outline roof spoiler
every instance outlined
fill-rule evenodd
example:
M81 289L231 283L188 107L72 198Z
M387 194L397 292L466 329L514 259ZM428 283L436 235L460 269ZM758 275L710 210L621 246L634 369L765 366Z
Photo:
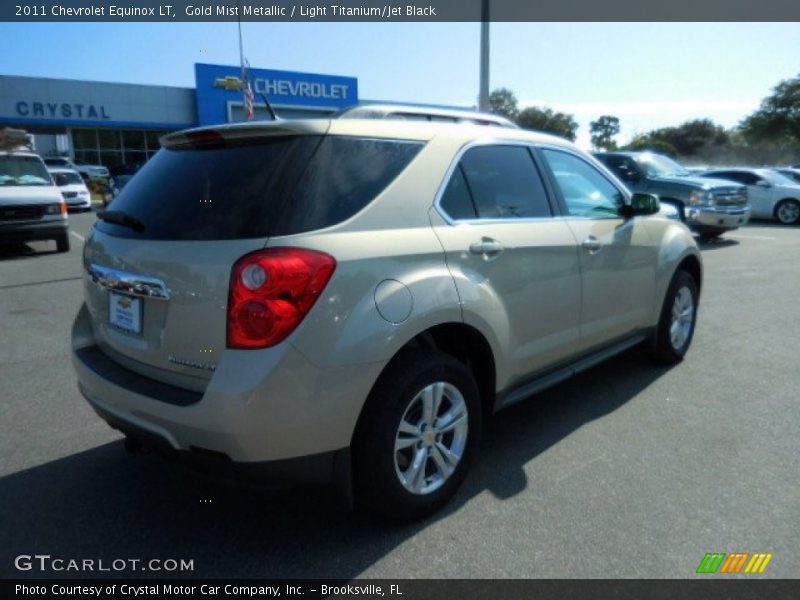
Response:
M274 137L304 135L323 135L327 133L330 127L330 121L322 119L313 120L293 120L259 121L198 128L180 131L164 135L159 140L162 146L168 148L193 147L216 147L223 146L230 142L249 140L265 137Z

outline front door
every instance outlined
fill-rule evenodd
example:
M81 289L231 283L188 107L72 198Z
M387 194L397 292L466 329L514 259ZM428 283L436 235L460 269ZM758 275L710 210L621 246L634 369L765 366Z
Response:
M581 348L587 350L627 336L649 325L648 320L652 317L655 289L655 267L657 263L657 251L642 221L643 217L623 218L620 213L624 200L624 192L598 169L578 154L564 149L547 147L540 150L560 195L567 223L578 242L582 277L581 331Z

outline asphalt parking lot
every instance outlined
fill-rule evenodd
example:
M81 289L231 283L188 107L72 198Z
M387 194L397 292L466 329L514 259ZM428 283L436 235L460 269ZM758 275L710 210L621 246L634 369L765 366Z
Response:
M684 363L670 369L656 368L636 349L498 415L488 426L479 457L464 487L445 511L413 525L390 524L366 515L341 512L326 489L270 491L225 487L164 466L151 458L125 455L121 438L94 415L77 391L68 356L69 327L82 299L80 245L94 218L91 213L70 216L74 242L70 254L57 254L51 241L0 249L0 416L0 577L42 576L15 570L14 556L36 553L76 559L193 558L195 577L494 577L678 578L691 577L706 552L773 552L765 577L800 577L800 367L800 265L800 229L755 223L703 248L705 277L695 341Z

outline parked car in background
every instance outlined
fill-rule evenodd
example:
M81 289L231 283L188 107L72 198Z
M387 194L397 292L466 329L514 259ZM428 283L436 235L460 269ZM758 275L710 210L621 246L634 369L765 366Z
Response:
M703 175L710 177L725 179L738 183L746 185L754 217L766 219L773 219L783 224L796 224L800 222L800 184L771 169L763 168L722 168L708 171Z
M122 190L132 178L141 168L146 163L127 163L110 168L111 177L113 181L116 193Z
M77 159L73 160L67 157L48 157L43 160L48 167L54 167L72 169L76 171L85 179L91 180L95 179L106 178L110 176L109 170L106 166L89 164Z
M476 453L484 418L642 342L664 364L682 360L692 340L702 280L701 254L684 224L658 216L659 200L650 194L633 194L594 159L561 138L516 129L441 123L342 118L234 124L175 133L162 138L163 146L99 217L86 242L83 264L85 299L72 328L72 356L80 390L101 417L128 436L130 448L144 443L219 469L257 469L283 479L330 481L348 498L391 517L421 518L452 498Z
M66 204L59 189L54 183L41 158L35 153L23 151L3 150L0 144L0 242L23 242L39 240L55 240L58 252L67 252L70 248Z
M728 231L734 230L748 222L750 214L746 187L723 180L694 175L668 157L650 152L602 152L594 155L633 191L658 195L661 202L675 205L686 224L702 238L708 239L717 237Z
M75 209L91 210L92 206L91 194L84 181L78 172L71 169L63 168L49 168L48 170L53 178L54 182L59 188L66 203L68 208Z
M779 167L774 169L774 170L797 183L800 184L800 168L786 167Z

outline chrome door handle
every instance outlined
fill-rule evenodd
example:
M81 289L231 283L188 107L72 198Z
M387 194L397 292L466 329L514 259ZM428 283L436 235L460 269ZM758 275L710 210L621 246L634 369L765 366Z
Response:
M600 250L602 246L601 242L600 242L595 236L591 235L581 243L581 246L586 249L591 253L594 253Z
M481 242L477 242L470 245L469 251L474 254L478 254L488 256L496 256L503 252L504 248L502 244L496 240L489 238L482 238Z

